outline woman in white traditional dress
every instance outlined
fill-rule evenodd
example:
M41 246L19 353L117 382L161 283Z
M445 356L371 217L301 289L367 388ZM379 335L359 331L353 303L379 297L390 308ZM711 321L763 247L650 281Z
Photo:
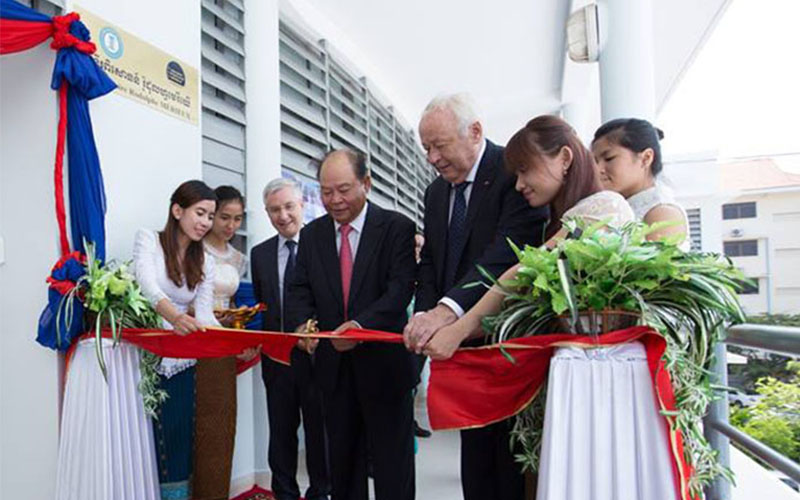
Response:
M213 314L214 261L205 257L202 239L211 228L216 208L216 197L213 191L201 181L193 180L182 183L171 196L167 223L163 231L140 230L136 233L134 248L135 275L144 295L163 318L164 327L182 335L219 325ZM153 425L156 441L158 472L162 500L188 500L192 498L192 479L195 403L195 359L163 358L158 370L160 377L160 387L166 390L169 397L159 407Z
M196 367L196 401L194 493L194 500L211 500L228 499L236 431L237 405L237 365L235 357L200 359ZM231 186L219 186L214 191L218 202L213 225L203 241L207 257L215 262L214 295L214 310L218 311L234 307L233 297L247 268L247 258L230 243L243 222L244 214L244 198L238 190ZM237 358L243 362L253 359L258 353L256 349L249 349ZM223 316L221 321L225 326L229 326Z
M556 350L550 364L545 419L537 488L537 500L676 500L665 422L659 413L643 345L635 342L618 346L587 349L563 346ZM549 206L552 218L546 230L547 247L551 247L567 235L561 221L572 218L580 218L592 222L606 220L611 227L618 227L635 219L631 208L620 194L602 189L591 155L568 124L555 116L541 116L532 120L512 137L505 149L505 164L518 175L517 188L532 206ZM482 335L481 321L484 316L499 313L504 295L499 288L493 286L475 306L456 322L439 330L424 349L434 359L448 359L465 339ZM513 279L518 268L517 264L501 275L500 280Z
M655 240L674 234L685 235L679 247L687 251L691 248L688 236L688 219L685 211L681 205L677 203L670 188L663 183L659 178L663 168L660 141L663 137L663 132L646 120L633 118L621 118L604 123L596 132L592 144L592 150L604 188L617 192L626 198L632 209L637 220L651 225L656 223L667 222L672 224L648 235L648 239Z

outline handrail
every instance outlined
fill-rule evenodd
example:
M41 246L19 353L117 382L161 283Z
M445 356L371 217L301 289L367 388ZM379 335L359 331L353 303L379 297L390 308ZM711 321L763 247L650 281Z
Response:
M794 480L800 482L800 465L752 437L727 423L719 422L712 422L713 427L724 434L730 439L739 444L753 454L776 469L782 472Z
M730 327L727 331L726 343L734 345L765 350L784 355L796 356L800 354L800 327L794 327L751 324L743 324Z
M776 469L796 481L800 482L800 465L766 445L730 425L728 420L728 398L726 392L723 398L711 402L707 416L704 420L706 437L717 452L720 463L729 468L729 440L733 441ZM768 351L784 355L795 356L800 355L800 328L757 324L743 324L729 327L724 342L717 345L715 349L715 359L712 369L717 378L716 383L722 386L727 386L727 344ZM729 483L723 478L717 478L705 491L707 500L729 500L731 496Z

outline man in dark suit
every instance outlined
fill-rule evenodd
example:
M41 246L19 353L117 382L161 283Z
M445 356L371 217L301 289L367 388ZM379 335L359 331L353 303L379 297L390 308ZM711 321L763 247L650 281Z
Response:
M401 333L407 321L406 307L413 294L416 264L414 257L414 223L405 216L366 202L371 183L363 156L348 150L337 150L328 154L321 164L318 173L322 202L328 214L309 223L302 231L295 276L289 291L287 325L297 327L310 318L317 319L319 330L341 332L351 327ZM411 355L401 344L359 343L342 340L322 340L315 351L315 371L322 388L330 450L333 500L368 500L367 459L372 463L376 500L412 500L415 494L412 391L416 378Z
M310 500L328 499L330 486L324 430L321 393L313 378L312 361L308 350L313 350L313 346L303 342L302 349L294 348L291 355L291 366L285 366L262 355L262 375L267 391L267 404L270 433L268 459L272 475L272 489L277 500L298 500L300 493L296 477L298 458L298 444L297 431L302 417L305 434L306 460L310 484L303 497ZM265 207L271 223L279 234L253 247L251 254L251 270L256 301L266 303L267 309L263 315L263 329L270 331L285 331L284 313L287 283L291 281L295 268L300 229L303 221L303 201L301 187L292 179L278 178L268 183L263 194Z
M503 148L485 139L481 124L467 95L457 94L435 98L426 108L419 124L420 137L429 162L440 175L426 188L424 222L425 244L422 250L415 302L415 314L404 330L404 341L409 349L420 353L437 330L455 321L477 302L486 291L484 287L462 288L466 284L482 280L476 265L480 265L497 277L518 261L506 240L510 239L519 245L540 245L548 216L546 208L532 208L515 189L516 178L504 169ZM504 421L483 428L461 431L461 480L465 500L507 499L520 500L524 493L524 481L509 446L510 421Z

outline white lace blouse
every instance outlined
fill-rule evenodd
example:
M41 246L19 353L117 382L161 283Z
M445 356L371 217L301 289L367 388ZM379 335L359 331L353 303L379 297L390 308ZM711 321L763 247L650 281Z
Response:
M246 272L247 262L246 256L228 243L225 251L221 252L210 245L204 242L207 260L214 260L215 273L213 283L213 288L214 310L220 310L230 307L232 298L235 294L239 287L240 280Z
M660 184L656 183L653 187L644 190L628 198L628 202L633 210L635 216L638 221L644 221L647 214L654 208L661 205L666 205L674 207L680 210L686 229L689 227L687 214L684 209L675 199L671 190ZM686 251L690 250L690 239L688 233L679 246L682 250Z
M608 225L614 227L620 227L629 222L635 220L631 207L624 197L615 191L604 190L589 196L581 200L571 208L566 211L562 217L562 222L572 218L578 218L586 220L591 223L609 219Z
M203 325L215 326L219 325L213 314L213 285L215 272L213 259L208 258L204 259L204 279L191 291L184 282L179 288L167 275L165 258L158 236L155 231L140 229L135 235L133 256L135 276L144 296L155 307L160 300L167 299L181 312L185 313L192 307L196 319ZM163 375L169 377L195 364L195 359L184 359L164 358L158 371ZM165 329L173 329L168 320L161 318Z

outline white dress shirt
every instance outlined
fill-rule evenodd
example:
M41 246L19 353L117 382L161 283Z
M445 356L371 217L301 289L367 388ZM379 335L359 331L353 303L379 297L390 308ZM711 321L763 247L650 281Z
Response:
M484 140L476 160L471 169L465 181L469 183L464 190L464 194L467 207L469 207L470 196L477 173L479 165L485 153L486 147L486 140ZM465 313L462 307L456 301L449 297L445 296L437 302L446 306L454 312L458 318L462 317ZM448 218L448 225L452 214L456 192L455 185L451 183Z
M359 214L354 220L349 223L352 229L348 235L351 250L351 254L354 264L356 257L361 235L362 234L369 203L365 202L364 206ZM341 248L341 234L340 229L342 225L334 220L337 252L340 256ZM358 322L351 320L359 329L361 326Z
M278 236L278 247L277 252L278 262L279 294L281 307L283 307L284 278L285 270L290 254L290 250L286 244L289 240L279 233ZM300 231L290 239L299 245ZM297 254L298 246L295 249L295 257Z
M369 203L367 201L357 217L349 223L352 229L348 236L353 262L355 262L361 235L362 234ZM342 225L334 220L337 254L340 254L341 248L341 234L340 229Z
M486 147L486 141L484 140L475 163L474 163L465 180L468 184L464 189L464 194L467 207L469 206L471 192L477 173L478 167L484 155ZM451 187L449 199L448 224L452 214L455 198L456 188L455 190L456 185L451 182Z

